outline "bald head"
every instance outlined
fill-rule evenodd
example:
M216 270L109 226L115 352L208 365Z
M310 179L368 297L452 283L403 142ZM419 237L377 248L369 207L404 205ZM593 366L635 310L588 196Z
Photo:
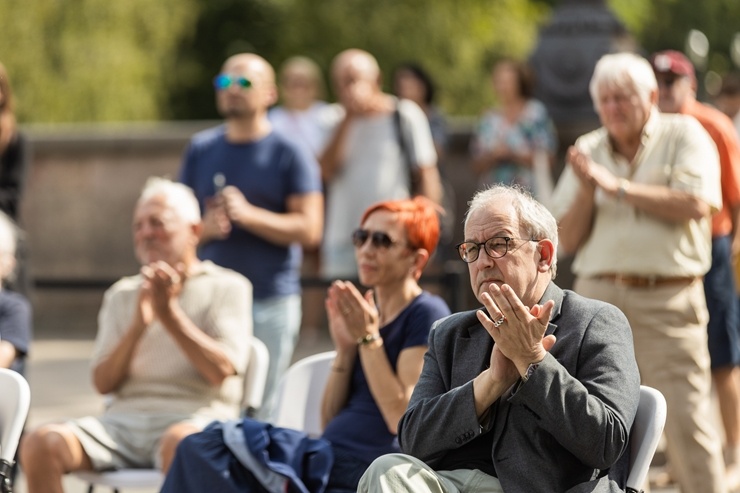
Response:
M378 80L380 76L380 69L376 59L369 53L365 51L357 49L348 49L338 54L334 59L332 66L332 76L335 78L344 76L348 72L352 72L354 75L359 76L366 80Z
M249 53L241 53L229 57L224 63L222 70L223 73L236 72L246 72L251 73L253 78L259 78L262 82L275 84L275 72L271 65L263 58L258 55Z
M348 111L360 114L371 113L378 105L378 101L382 101L381 76L379 67L374 57L367 52L357 49L350 49L342 52L335 57L332 66L332 82L339 101Z

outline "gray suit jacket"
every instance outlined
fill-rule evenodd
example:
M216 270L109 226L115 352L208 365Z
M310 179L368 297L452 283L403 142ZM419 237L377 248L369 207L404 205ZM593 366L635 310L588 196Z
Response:
M455 458L451 455L486 433L492 433L493 445L490 457L505 493L623 491L627 475L628 436L639 401L639 378L629 323L622 312L610 304L585 298L550 283L540 303L553 299L555 304L547 333L557 336L557 342L527 382L518 382L492 406L488 422L481 426L475 412L472 380L488 366L493 342L472 311L453 315L437 322L431 331L422 374L410 400L409 407L399 424L399 439L403 452L417 457L440 471Z

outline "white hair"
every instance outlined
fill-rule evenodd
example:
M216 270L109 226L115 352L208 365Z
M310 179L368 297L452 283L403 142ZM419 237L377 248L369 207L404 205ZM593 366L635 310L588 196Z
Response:
M512 205L517 214L520 226L524 228L528 237L537 240L548 239L554 244L553 261L550 266L550 272L554 280L557 268L558 230L557 221L545 206L532 197L530 193L517 185L510 185L496 184L475 193L469 204L465 217L465 226L467 226L468 219L474 211L485 207L495 199L504 195Z
M613 86L625 90L636 93L643 103L648 104L651 100L651 94L658 89L656 78L653 69L647 59L633 53L624 52L604 55L596 64L589 86L590 93L594 106L598 112L599 98L599 93L604 86Z
M201 222L200 206L192 190L188 186L160 177L149 177L146 182L141 193L138 203L141 203L150 199L161 196L165 198L165 203L175 211L187 224L197 224Z

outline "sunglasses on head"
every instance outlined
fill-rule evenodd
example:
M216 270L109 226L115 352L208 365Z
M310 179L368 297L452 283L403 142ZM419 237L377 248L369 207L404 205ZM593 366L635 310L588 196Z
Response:
M356 248L361 248L369 238L373 247L387 249L391 247L395 242L391 239L389 235L383 232L377 231L372 232L364 229L356 229L352 235L352 242Z
M223 90L227 89L233 85L231 84L235 84L244 89L250 88L252 86L252 82L245 77L241 76L233 76L226 74L218 74L213 80L213 85L216 90Z

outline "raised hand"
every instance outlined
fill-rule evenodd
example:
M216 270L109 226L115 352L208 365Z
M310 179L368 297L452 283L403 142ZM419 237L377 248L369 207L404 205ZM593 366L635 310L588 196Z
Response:
M233 186L226 186L221 193L223 200L225 213L230 220L238 224L247 224L251 215L250 212L254 206L250 203L239 189Z
M142 274L150 292L151 307L155 317L161 320L172 315L172 311L182 290L186 277L186 272L183 264L179 264L174 267L162 261L158 261L142 268Z
M203 224L203 229L201 235L201 241L209 241L215 239L224 239L228 237L231 232L232 228L231 222L227 214L224 204L223 197L219 196L206 200L206 207L202 218Z
M359 291L350 281L335 281L330 290L330 295L334 299L347 328L348 332L355 342L360 338L370 335L375 335L379 333L379 315L378 310L375 304L372 290L368 290L363 296Z
M536 305L530 308L524 306L519 298L507 284L500 286L492 283L488 293L484 293L481 298L490 316L480 309L477 313L478 319L494 340L495 346L503 357L509 360L515 367L519 375L524 375L530 363L540 362L555 342L555 336L544 336L555 303L551 300L542 305ZM494 352L491 357L491 367L497 366L503 377L511 377L510 368L505 367Z

